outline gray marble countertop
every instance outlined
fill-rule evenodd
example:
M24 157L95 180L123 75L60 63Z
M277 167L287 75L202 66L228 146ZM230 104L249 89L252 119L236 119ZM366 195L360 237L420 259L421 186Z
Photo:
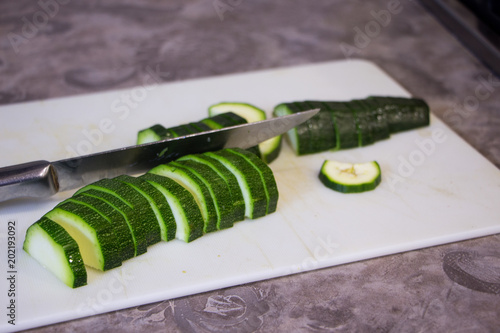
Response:
M165 82L348 58L360 58L373 61L414 95L427 99L433 112L491 162L500 168L500 80L485 67L417 1L406 0L342 1L327 0L261 1L227 0L153 1L98 1L74 2L66 0L27 1L3 0L0 5L0 105L81 94L140 85L148 68L168 68L160 77ZM37 332L91 331L96 332L158 331L165 332L288 332L292 331L461 332L498 332L500 325L500 236L492 236L408 252L204 293L57 324L31 330ZM219 311L206 311L208 303L217 302ZM371 29L366 38L360 37L360 31Z

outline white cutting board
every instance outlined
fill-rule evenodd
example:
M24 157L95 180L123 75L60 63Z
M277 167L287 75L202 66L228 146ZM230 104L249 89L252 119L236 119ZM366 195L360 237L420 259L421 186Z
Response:
M430 127L394 135L388 140L363 148L298 157L285 145L280 158L271 164L280 190L278 212L258 220L240 222L231 229L209 234L187 245L177 240L152 246L147 254L128 261L121 267L105 273L89 270L88 286L73 290L65 286L21 250L26 228L57 203L73 193L63 193L46 200L16 201L0 205L1 272L7 274L6 250L7 221L16 221L16 326L9 325L4 313L8 304L6 278L0 278L1 331L20 330L171 298L264 279L500 232L500 171L433 115ZM0 166L38 159L57 160L68 156L68 146L75 150L93 152L134 144L137 131L156 123L175 125L207 117L207 106L222 101L240 101L255 104L270 113L277 103L308 99L345 100L373 95L409 96L408 92L372 63L351 60L269 70L151 86L133 89L19 104L0 108ZM382 184L373 192L345 195L326 189L316 178L324 158L350 162L379 161L383 176ZM125 100L127 94L131 95L128 107Z

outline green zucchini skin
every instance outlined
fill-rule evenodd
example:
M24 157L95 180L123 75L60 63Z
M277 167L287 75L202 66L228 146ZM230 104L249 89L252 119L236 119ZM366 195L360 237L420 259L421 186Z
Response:
M303 155L316 153L329 150L336 150L367 146L390 137L390 134L430 125L430 109L424 100L416 98L386 97L380 96L371 96L367 98L347 101L310 101L281 103L274 108L273 115L277 117L320 107L320 112L312 118L289 131L286 136L296 155Z
M135 256L135 243L133 235L123 215L106 202L94 197L85 195L76 195L70 198L69 198L62 202L71 202L79 205L83 205L95 211L108 220L116 236L118 243L120 246L120 254L122 262Z
M134 210L132 204L122 198L104 191L92 189L87 189L84 191L75 193L74 197L76 198L88 196L102 201L111 206L113 210L119 212L125 220L133 237L134 243L134 256L138 256L147 252L148 241L147 238L147 229L143 227L143 222L141 218L138 214L138 211Z
M226 182L218 173L208 166L202 163L187 159L175 162L174 165L178 167L187 169L188 170L205 184L211 195L212 200L217 213L217 220L216 229L219 230L232 227L234 223L233 219L234 213L234 209L230 190L228 185Z
M237 179L245 199L245 216L251 219L255 219L266 215L268 204L263 183L260 174L250 162L245 158L229 151L227 149L203 154L219 160Z
M232 202L233 206L233 214L232 219L233 223L244 220L245 218L245 203L242 192L237 179L232 172L229 171L220 161L205 154L194 154L181 157L178 161L180 162L187 161L193 161L205 165L210 168L218 174L226 183L228 187Z
M254 166L255 169L259 172L264 188L267 200L267 204L266 215L271 213L276 212L279 195L277 185L272 171L266 163L256 156L249 152L245 150L237 148L225 149L232 153L243 157Z
M161 192L148 182L138 178L126 175L123 175L113 178L124 183L136 190L147 199L156 215L161 231L161 237L162 241L169 241L175 238L176 226L173 214L169 204Z
M42 217L41 219L33 224L28 228L23 246L23 250L32 256L68 286L72 288L77 288L87 284L87 272L77 243L64 228L57 223L46 217ZM50 248L54 253L47 253L46 248ZM58 265L54 265L56 260Z
M185 242L190 242L202 236L204 227L204 220L198 205L192 194L182 186L175 181L169 178L151 173L147 173L139 177L140 178L152 184L164 194L168 201L176 219L176 238Z
M145 198L132 188L115 179L103 179L85 186L76 192L76 194L82 193L90 189L101 191L114 195L129 204L141 218L142 227L145 233L147 246L152 245L161 241L161 230L157 220L156 216L149 203Z

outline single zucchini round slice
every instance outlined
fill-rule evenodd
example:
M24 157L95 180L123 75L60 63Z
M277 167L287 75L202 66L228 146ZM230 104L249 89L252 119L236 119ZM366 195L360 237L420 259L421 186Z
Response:
M346 163L330 160L325 160L322 166L318 177L325 186L336 191L344 193L358 193L373 190L381 183L381 171L379 165L376 161L354 164L350 163Z

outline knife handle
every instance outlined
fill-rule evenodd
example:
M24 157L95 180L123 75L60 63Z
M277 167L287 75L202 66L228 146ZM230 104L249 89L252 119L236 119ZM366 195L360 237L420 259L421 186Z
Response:
M0 202L16 198L27 197L47 197L57 193L59 188L56 173L50 162L41 160L0 168Z

